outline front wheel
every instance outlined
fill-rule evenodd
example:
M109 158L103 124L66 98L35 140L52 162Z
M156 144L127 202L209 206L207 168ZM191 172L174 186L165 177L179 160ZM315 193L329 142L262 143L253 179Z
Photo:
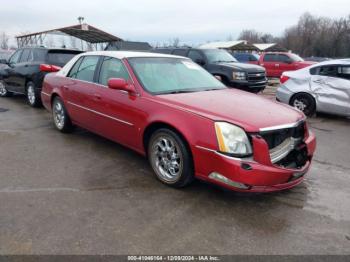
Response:
M73 127L73 126L66 110L63 102L59 97L55 97L53 101L52 108L52 113L55 126L60 132L67 133L72 131Z
M311 117L316 113L316 104L315 100L311 95L307 94L296 94L291 100L290 105L298 109L303 112L306 116Z
M32 82L28 82L26 88L27 102L28 100L29 105L31 105L33 107L39 107L42 105L40 96L40 92L36 89L34 83Z
M192 182L194 178L194 170L192 157L190 151L181 137L173 131L169 129L160 129L153 134L148 145L148 156L150 164L158 179L165 184L178 188L186 186Z
M12 95L12 93L7 90L5 82L2 80L0 80L0 97L8 97Z

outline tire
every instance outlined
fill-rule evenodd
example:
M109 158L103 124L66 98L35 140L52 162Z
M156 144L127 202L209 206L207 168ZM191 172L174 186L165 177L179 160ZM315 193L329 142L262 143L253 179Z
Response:
M40 93L35 86L35 84L31 81L27 83L26 88L26 92L27 102L28 102L30 106L35 107L41 107L42 105L40 94Z
M189 185L194 179L194 167L191 153L184 141L177 133L169 129L163 128L154 132L150 139L148 146L148 158L151 166L157 178L163 183L171 187L180 188Z
M306 116L311 117L316 113L316 104L315 100L311 95L303 93L301 93L293 96L290 102L290 105L298 109L303 112Z
M8 97L13 95L13 93L8 91L6 87L6 85L4 81L2 80L0 80L0 97Z
M55 97L53 101L52 108L53 121L55 126L60 132L64 133L68 133L72 131L73 130L73 126L69 116L63 102L59 96Z

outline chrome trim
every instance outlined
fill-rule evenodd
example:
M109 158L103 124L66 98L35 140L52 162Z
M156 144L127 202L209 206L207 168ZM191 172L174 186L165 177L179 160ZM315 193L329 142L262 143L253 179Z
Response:
M49 97L51 96L47 93L43 92L40 93Z
M199 149L211 152L216 154L222 157L233 160L245 162L254 162L252 157L246 158L239 158L226 155L219 152L215 150L200 146L196 145L195 147Z
M67 103L74 106L94 113L108 118L116 121L119 122L123 123L130 126L134 126L134 124L130 123L120 119L110 116L94 110L78 105L69 101Z
M268 127L264 128L260 128L259 131L262 132L274 131L276 130L287 129L297 127L300 123L305 121L305 119L303 119L297 122L293 123L292 123L276 126Z
M288 137L290 138L285 139L285 141L279 145L269 151L270 155L271 162L274 163L278 162L287 156L291 151L295 149L298 144L299 144L301 140L300 138L298 139L292 137Z

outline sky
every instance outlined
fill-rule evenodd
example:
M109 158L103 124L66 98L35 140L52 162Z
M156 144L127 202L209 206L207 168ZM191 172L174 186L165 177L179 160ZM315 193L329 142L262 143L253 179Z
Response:
M85 22L119 37L125 40L147 41L153 44L168 42L172 39L179 38L181 43L195 45L209 41L226 40L230 35L235 40L243 29L252 29L277 35L281 35L286 27L296 24L300 15L305 12L309 12L315 15L335 18L350 15L350 5L349 0L254 0L247 1L237 0L216 0L212 1L190 0L86 0L61 0L57 1L37 0L0 0L0 32L4 31L12 37L25 32L34 32L77 24L77 16L85 16Z

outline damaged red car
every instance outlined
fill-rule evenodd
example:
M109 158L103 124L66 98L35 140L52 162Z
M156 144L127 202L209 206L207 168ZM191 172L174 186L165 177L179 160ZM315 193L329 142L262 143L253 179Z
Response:
M228 88L206 71L187 58L161 54L134 52L102 51L81 54L72 59L61 71L47 75L44 81L42 92L42 100L45 107L51 111L56 128L62 132L69 132L75 124L132 149L147 157L157 178L165 184L175 187L182 187L188 185L196 178L238 191L249 192L269 192L292 188L300 183L309 169L316 145L315 136L308 128L303 114L292 108L243 91Z

